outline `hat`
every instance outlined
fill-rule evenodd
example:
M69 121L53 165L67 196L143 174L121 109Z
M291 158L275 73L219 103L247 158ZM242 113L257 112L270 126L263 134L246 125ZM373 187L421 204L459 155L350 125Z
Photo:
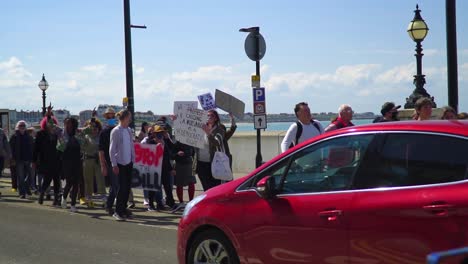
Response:
M153 128L153 132L156 133L166 132L167 130L166 131L165 127L157 125L156 124Z
M108 107L104 113L104 116L108 114L114 114L115 116L115 111L112 107Z
M381 114L384 115L389 112L393 110L397 110L397 109L401 108L401 105L395 106L396 105L392 102L388 102L384 103L381 110Z

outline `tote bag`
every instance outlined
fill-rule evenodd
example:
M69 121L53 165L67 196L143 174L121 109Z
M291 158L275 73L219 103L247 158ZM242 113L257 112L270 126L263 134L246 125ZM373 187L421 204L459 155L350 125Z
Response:
M215 139L219 142L220 148L215 152L214 157L211 164L211 170L213 178L224 181L229 181L233 179L233 175L230 166L230 162L229 158L225 153L223 141L221 136L218 134Z

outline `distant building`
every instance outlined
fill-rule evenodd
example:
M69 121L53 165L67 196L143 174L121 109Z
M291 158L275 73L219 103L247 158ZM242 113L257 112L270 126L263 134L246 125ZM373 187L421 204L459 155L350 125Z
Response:
M153 123L156 121L156 117L152 111L148 111L146 112L135 112L135 115L134 120L137 121L144 121L148 122Z
M42 113L42 111L22 111L24 110L19 111L15 110L11 110L10 113L10 123L14 126L18 121L22 120L26 121L29 125L38 125L42 119L43 118Z
M67 110L57 109L59 110L53 110L53 115L55 116L58 121L59 126L63 126L63 123L65 119L70 117L71 115L69 111Z
M85 122L90 119L91 119L93 110L84 110L79 112L79 118L80 126L84 126Z

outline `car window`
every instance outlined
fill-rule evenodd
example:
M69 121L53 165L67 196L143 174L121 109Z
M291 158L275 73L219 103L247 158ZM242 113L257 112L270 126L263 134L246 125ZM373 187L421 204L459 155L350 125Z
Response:
M274 177L277 187L280 183L281 178L284 174L289 163L290 159L291 158L284 158L273 165L267 169L263 171L254 177L243 189L248 188L246 189L255 188L257 183L262 179L267 176Z
M436 135L412 134L405 134L390 134L383 136L381 146L365 157L361 167L355 178L354 188L359 189L372 188L409 186L433 184L452 182L466 179L467 175L468 155L468 140L448 136Z
M352 181L353 176L359 164L374 136L369 134L367 135L359 135L347 136L331 139L304 149L295 154L292 159L291 163L286 174L284 182L280 185L280 193L284 194L321 192L343 190L349 189Z

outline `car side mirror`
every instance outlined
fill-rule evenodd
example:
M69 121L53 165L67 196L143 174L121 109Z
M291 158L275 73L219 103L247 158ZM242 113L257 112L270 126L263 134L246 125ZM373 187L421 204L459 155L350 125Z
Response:
M256 184L256 189L262 198L267 199L271 199L275 197L277 193L276 186L275 178L270 176L267 176L263 178Z

